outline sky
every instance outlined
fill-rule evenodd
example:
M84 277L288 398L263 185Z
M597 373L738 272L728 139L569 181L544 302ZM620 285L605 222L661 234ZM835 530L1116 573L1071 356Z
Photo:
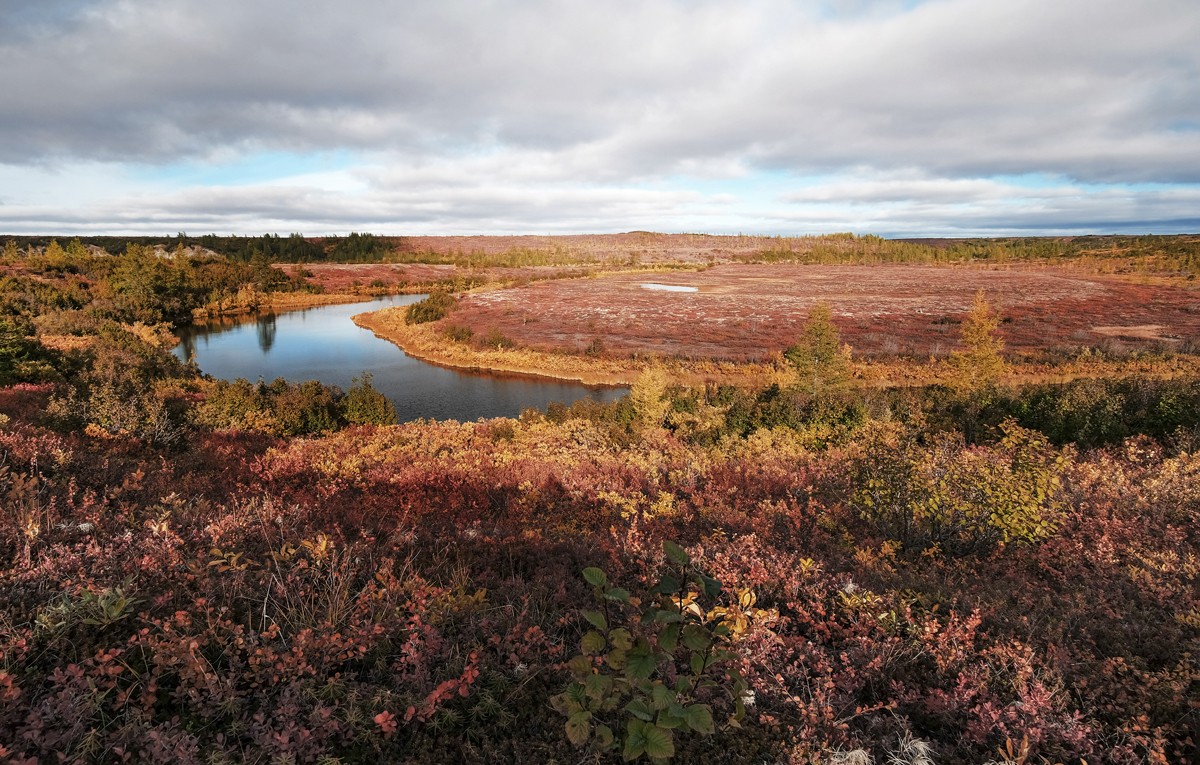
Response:
M1200 232L1200 2L1193 0L499 0L0 0L0 232L12 234L346 234L549 234L651 231L791 235L849 232L897 237Z

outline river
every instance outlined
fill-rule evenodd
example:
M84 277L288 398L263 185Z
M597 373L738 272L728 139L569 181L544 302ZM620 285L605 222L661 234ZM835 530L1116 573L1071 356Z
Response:
M352 315L417 302L423 295L388 296L368 302L324 306L182 328L177 333L182 341L173 352L184 361L191 355L203 372L221 379L273 380L279 376L293 382L313 379L348 389L354 377L370 371L374 385L394 403L401 422L423 418L471 421L481 418L514 417L527 408L544 409L550 402L570 403L585 397L604 402L616 401L627 392L619 388L594 389L575 383L537 378L465 373L438 367L409 356L395 345L352 323Z

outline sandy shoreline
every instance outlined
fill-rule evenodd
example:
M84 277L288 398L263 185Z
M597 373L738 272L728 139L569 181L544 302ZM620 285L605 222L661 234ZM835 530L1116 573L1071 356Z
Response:
M592 360L579 357L526 350L497 349L493 350L478 350L447 340L429 324L405 325L403 309L386 308L379 311L353 315L352 320L355 324L396 345L410 356L435 365L469 371L538 377L575 382L594 387L622 387L631 385L642 369L633 361Z

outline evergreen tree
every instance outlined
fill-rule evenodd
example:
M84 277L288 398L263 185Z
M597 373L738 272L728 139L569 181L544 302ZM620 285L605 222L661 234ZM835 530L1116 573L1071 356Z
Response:
M30 343L15 323L8 318L0 318L0 385L8 385L18 380L20 366L30 358Z
M841 343L839 332L833 323L831 310L826 303L817 303L810 312L798 342L786 350L784 356L796 369L799 388L813 396L845 388L850 381L850 348Z

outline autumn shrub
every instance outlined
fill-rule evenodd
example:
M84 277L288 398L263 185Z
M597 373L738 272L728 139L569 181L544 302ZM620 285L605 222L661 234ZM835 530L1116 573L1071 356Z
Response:
M35 326L40 334L84 336L99 334L103 320L96 316L95 311L84 309L60 310L44 313L35 318Z
M1004 437L994 448L968 447L959 435L937 434L926 444L918 444L912 434L897 428L878 428L868 436L854 465L854 505L862 517L907 547L920 550L932 547L956 555L984 552L1002 544L1031 544L1049 536L1054 530L1064 456L1053 451L1044 437L1009 422L1004 426Z
M205 388L203 400L192 409L192 417L197 424L213 429L233 429L248 431L275 432L276 426L270 402L265 393L265 387L240 378L233 381L215 380Z
M971 446L930 433L854 433L845 441L814 450L801 431L780 427L713 444L693 444L662 428L652 438L621 441L604 418L579 419L564 417L353 428L314 438L283 440L230 431L195 431L188 450L170 452L120 435L104 440L48 432L23 421L0 426L0 450L21 495L42 515L27 555L17 516L0 525L0 739L10 759L123 757L140 762L293 761L573 761L584 755L565 733L598 743L607 725L617 746L602 756L661 753L666 730L677 761L811 762L858 750L880 762L919 741L936 762L981 762L1024 747L1028 761L1116 763L1189 760L1200 606L1195 591L1194 459L1144 439L1074 457L1014 428L996 444ZM857 471L869 457L878 497L912 497L924 523L941 522L943 550L902 546L883 519L859 516ZM929 513L976 499L996 510L1027 507L1040 488L1050 492L1042 511L1059 529L1029 545L1016 539L1044 529L1016 524L997 529L970 515L965 531ZM704 669L699 685L691 666L706 637L729 657ZM734 641L716 633L740 611L764 609ZM687 556L664 556L663 539L685 539ZM605 571L601 586L578 579L592 565ZM731 669L746 685L733 694Z
M130 434L154 444L178 444L184 436L187 406L182 386L190 374L179 361L163 350L118 327L106 324L97 340L74 360L77 367L60 393L50 402L49 411L63 426L79 428L89 426L109 435Z
M17 315L33 318L45 313L58 310L76 310L84 307L93 299L85 282L76 277L51 281L23 275L0 275L0 314Z
M370 385L369 379L357 382L350 394L345 394L335 386L327 386L315 381L294 383L278 378L270 383L252 383L241 378L232 382L217 380L206 386L204 399L192 409L194 422L209 428L251 430L279 436L313 435L335 430L347 424L377 423L388 424L396 419L389 401ZM351 419L351 412L359 420Z

